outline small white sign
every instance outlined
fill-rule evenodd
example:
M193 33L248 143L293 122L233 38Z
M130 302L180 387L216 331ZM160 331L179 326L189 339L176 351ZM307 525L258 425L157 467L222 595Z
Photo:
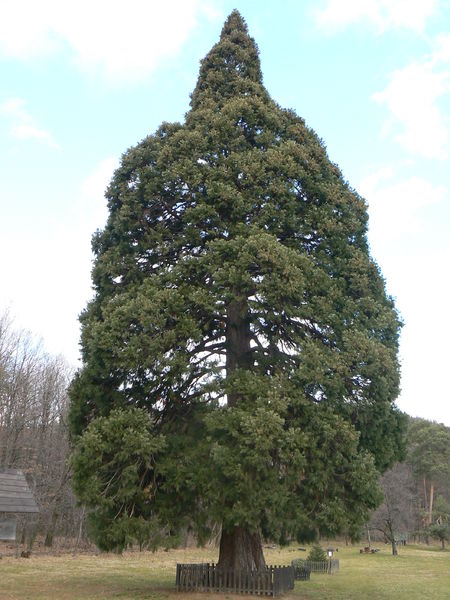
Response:
M6 519L4 520L0 520L0 541L15 541L16 537L16 528L17 524L16 520L12 519Z

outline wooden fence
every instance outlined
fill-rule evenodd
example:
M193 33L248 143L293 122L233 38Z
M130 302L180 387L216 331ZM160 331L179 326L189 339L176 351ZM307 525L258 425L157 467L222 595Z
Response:
M292 561L292 565L294 569L294 579L297 581L306 581L310 579L310 573L311 573L310 569L302 565L295 564L296 562L297 561Z
M331 574L339 570L339 560L335 559L323 561L312 561L301 559L294 559L291 564L294 568L299 567L306 567L310 572L317 573L327 573Z
M204 563L202 564L177 564L176 579L176 585L177 591L204 591L275 596L290 590L294 589L294 568L290 566L269 566L265 569L257 571L245 570L222 569L213 563Z

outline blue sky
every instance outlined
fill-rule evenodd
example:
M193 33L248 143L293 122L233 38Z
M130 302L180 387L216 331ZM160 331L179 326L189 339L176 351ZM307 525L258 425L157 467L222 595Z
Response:
M48 352L64 354L71 363L77 363L79 331L77 317L90 296L90 236L107 219L103 192L123 152L156 129L161 122L183 120L198 73L199 61L218 39L223 22L234 7L241 11L259 47L265 84L274 99L284 107L293 108L324 141L331 159L339 165L349 183L365 197L369 206L369 242L405 322L401 340L402 392L397 404L408 413L450 424L450 407L447 377L449 354L450 171L449 166L450 113L450 0L176 0L121 0L39 0L0 0L0 157L3 172L0 181L0 264L1 268L0 313L8 307L17 325L41 337Z

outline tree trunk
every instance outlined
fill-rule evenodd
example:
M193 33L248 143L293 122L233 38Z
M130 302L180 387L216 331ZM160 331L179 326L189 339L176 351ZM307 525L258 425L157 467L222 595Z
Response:
M426 513L428 510L428 499L427 494L426 479L424 474L423 477L423 483L424 501L424 509Z
M85 515L85 505L83 505L81 513L79 519L79 526L78 533L73 553L74 555L76 554L82 537L83 527Z
M259 533L252 533L246 526L240 526L235 528L230 532L222 531L220 545L218 567L226 569L255 570L259 570L264 569L266 565L262 548L261 537Z
M45 547L52 547L53 545L54 533L59 515L59 507L61 498L59 496L55 502L46 534L44 544Z
M246 299L236 299L231 302L227 308L226 345L226 378L232 382L233 375L236 370L251 370L253 366L250 339L251 341L248 304ZM236 527L230 531L222 530L220 544L218 567L226 569L257 570L266 568L262 547L260 534L251 532L246 525ZM241 399L241 393L231 388L227 393L227 403L229 407L236 406ZM235 299L240 297L239 290L235 290Z
M391 543L392 551L392 555L394 556L398 555L397 545L396 543L394 530L392 521L390 519L386 522L388 533L388 538Z
M434 491L434 484L432 480L430 483L430 491L429 510L429 525L431 525L433 521L433 517L432 513L433 509Z
M371 547L371 541L370 530L367 522L365 525L367 537L368 544L369 550Z
M28 540L27 550L30 551L33 549L34 543L36 539L38 531L38 522L35 522L30 532L30 534Z
M226 369L227 379L231 377L234 371L238 369L250 370L252 365L251 357L250 336L250 332L247 301L232 301L228 307L227 312L226 345ZM232 391L228 393L228 406L235 406L239 399L239 393Z

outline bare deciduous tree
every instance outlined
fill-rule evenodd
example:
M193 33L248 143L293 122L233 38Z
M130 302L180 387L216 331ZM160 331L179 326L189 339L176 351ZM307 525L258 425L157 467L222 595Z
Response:
M400 463L396 463L392 469L388 471L381 477L380 482L384 494L384 498L383 502L374 513L369 524L369 530L381 532L385 541L390 543L392 547L392 555L398 555L397 543L399 533L410 531L415 528L418 509L418 499L417 499L415 482L412 475L411 469L408 465Z
M68 407L67 386L73 372L63 358L50 356L43 351L42 345L28 333L15 328L9 314L6 312L0 315L0 468L18 468L24 471L40 509L39 517L20 519L21 537L31 547L38 534L44 536L46 546L51 546L55 535L63 535L75 540L82 527L80 520L83 511L76 505L70 485L69 440L66 424L66 416Z

